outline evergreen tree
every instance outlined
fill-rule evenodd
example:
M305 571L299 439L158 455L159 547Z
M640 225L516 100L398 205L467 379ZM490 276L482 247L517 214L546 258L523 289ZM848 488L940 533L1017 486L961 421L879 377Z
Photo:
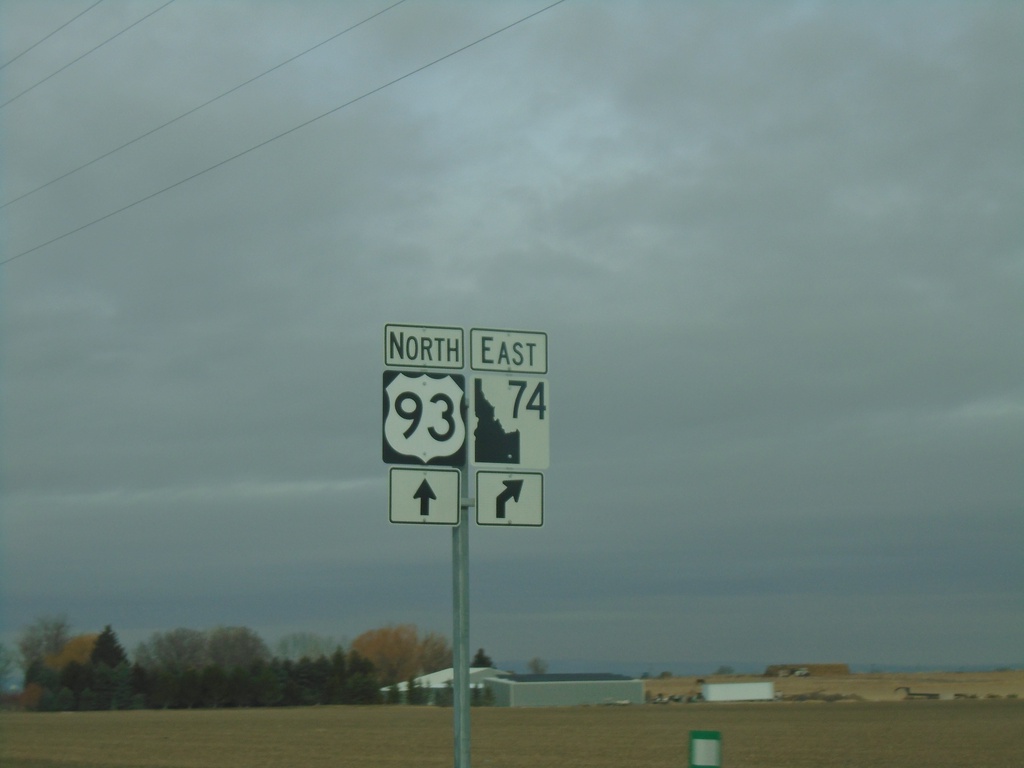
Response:
M288 659L280 659L276 658L270 663L277 674L282 681L282 704L285 706L296 706L302 704L302 691L296 678L295 669L295 662Z
M280 677L272 666L258 662L250 668L252 693L255 705L264 706L279 706L283 700L283 685Z
M486 654L483 648L479 648L471 662L470 666L476 668L482 668L486 667L493 668L494 664L493 660Z
M395 683L390 686L387 689L385 697L385 704L390 705L396 705L402 703L402 694L399 688L399 683Z
M452 680L449 680L444 687L437 690L435 694L435 702L438 706L447 707L453 706L454 702L454 684Z
M169 670L158 670L153 672L146 672L146 704L152 708L165 709L178 706L178 693L179 685L178 674Z
M71 661L60 671L58 680L55 685L49 687L56 692L63 688L70 690L74 696L75 704L72 708L83 709L81 702L81 697L84 691L92 688L95 675L93 665L89 663L83 664L76 661Z
M327 692L331 675L331 663L326 657L322 656L315 660L305 657L301 658L295 665L294 676L300 690L301 703L307 705L327 703Z
M59 673L45 664L41 657L31 662L26 669L24 682L25 686L32 684L38 684L42 689L51 690L59 689Z
M348 679L346 703L357 704L375 704L380 702L379 683L373 663L368 659L357 652L351 651L348 661Z
M201 706L201 684L199 671L193 669L187 669L182 672L175 674L177 685L176 694L173 707L190 709Z
M315 697L315 703L320 704L324 704L328 703L328 692L330 685L332 670L331 661L325 656L322 655L314 660L312 667L312 679L314 683Z
M332 704L344 703L348 681L348 669L345 654L340 647L330 657L330 673L327 688L327 703Z
M224 705L228 698L228 675L220 665L212 664L204 667L201 673L202 700L205 707L217 708Z
M93 682L91 688L94 695L90 709L103 710L109 710L113 708L115 682L114 669L104 664L91 664L93 671Z
M97 636L96 641L91 653L90 661L95 664L103 664L112 669L128 661L127 654L119 642L116 634L108 623L101 633Z
M78 709L81 711L92 711L98 709L97 697L94 691L90 688L86 688L79 696L79 700Z
M228 672L227 687L228 693L227 700L228 704L239 707L248 707L253 705L255 698L252 676L247 668L235 667Z
M74 693L68 687L62 687L52 701L52 708L56 711L72 711L76 708L75 697Z
M145 706L151 706L149 701L152 678L143 667L136 663L132 665L131 670L130 679L132 698L132 708L141 708Z
M410 705L421 705L425 703L425 696L426 692L422 686L415 677L411 677L407 684L407 690L406 703Z

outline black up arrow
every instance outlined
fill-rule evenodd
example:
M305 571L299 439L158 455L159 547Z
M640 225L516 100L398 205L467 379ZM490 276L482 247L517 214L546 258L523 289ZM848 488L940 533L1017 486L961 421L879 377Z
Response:
M420 501L420 516L429 516L429 511L430 501L438 498L425 478L419 487L412 497Z
M496 503L496 518L501 519L506 518L506 503L510 499L518 503L524 481L520 480L508 480L502 481L506 489L497 496Z

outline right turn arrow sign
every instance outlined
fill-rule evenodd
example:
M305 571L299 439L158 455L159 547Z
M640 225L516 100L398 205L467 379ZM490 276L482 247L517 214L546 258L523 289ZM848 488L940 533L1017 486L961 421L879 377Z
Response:
M543 474L539 472L505 472L480 470L476 472L477 490L477 523L481 525L524 526L537 527L543 525Z
M501 519L506 519L506 504L510 499L514 502L518 502L521 494L524 480L520 479L515 480L503 480L505 490L498 495L496 501L496 518Z

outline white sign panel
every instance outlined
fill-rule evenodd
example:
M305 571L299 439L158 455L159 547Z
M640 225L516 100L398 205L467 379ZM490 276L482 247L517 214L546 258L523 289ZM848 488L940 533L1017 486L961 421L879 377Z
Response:
M543 475L539 473L517 473L481 471L476 473L477 487L476 503L477 513L477 523L481 525L530 526L536 527L543 525Z
M547 374L547 334L542 332L515 331L472 328L470 332L470 366L473 371L496 371L513 373Z
M472 435L472 462L478 465L494 465L512 468L544 469L549 466L549 395L548 382L544 379L495 376L474 376L472 382L470 423Z
M433 524L458 525L460 515L461 473L456 469L421 469L391 467L389 474L389 518L392 523Z
M383 375L383 461L392 464L419 464L459 466L465 464L465 445L466 441L464 379L463 375L385 371Z
M384 361L386 366L428 369L462 369L465 363L464 344L464 333L462 328L455 327L423 326L396 324L386 324L384 338Z

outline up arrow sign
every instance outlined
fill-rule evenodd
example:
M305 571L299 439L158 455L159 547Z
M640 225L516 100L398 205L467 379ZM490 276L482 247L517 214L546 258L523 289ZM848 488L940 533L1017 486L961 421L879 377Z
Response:
M389 472L389 518L392 523L432 524L455 525L459 524L461 505L461 472L457 469L392 467Z
M418 499L420 503L420 516L428 516L430 512L430 501L438 499L436 495L426 479L424 479L413 496L414 499Z

